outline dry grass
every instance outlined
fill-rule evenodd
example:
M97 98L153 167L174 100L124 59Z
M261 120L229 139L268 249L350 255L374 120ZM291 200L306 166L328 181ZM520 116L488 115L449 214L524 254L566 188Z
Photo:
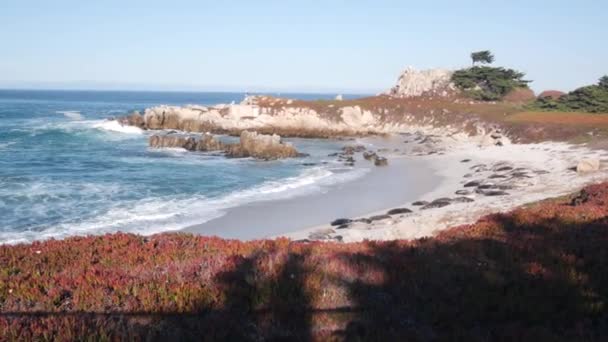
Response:
M542 123L566 125L583 126L602 128L608 128L608 115L604 114L597 114L574 112L535 112L528 111L516 113L505 118L506 122L531 123Z

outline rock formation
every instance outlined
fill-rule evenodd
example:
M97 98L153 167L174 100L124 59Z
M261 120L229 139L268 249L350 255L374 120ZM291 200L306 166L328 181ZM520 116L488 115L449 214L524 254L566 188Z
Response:
M451 81L452 71L441 69L432 69L419 71L409 66L400 76L395 86L388 91L387 95L397 97L406 98L427 95L448 96L456 92L456 88Z
M145 128L146 124L144 118L139 112L135 112L130 115L119 119L119 122L124 125L128 125L133 126L140 128Z
M226 150L227 155L231 157L251 157L268 160L288 158L300 156L298 152L291 144L282 143L280 136L275 134L271 135L265 135L254 132L243 131L240 136L240 143L228 146Z
M236 144L225 144L218 140L209 134L204 134L200 137L191 135L177 134L170 134L154 135L149 138L149 146L153 148L183 148L189 151L202 151L206 152L217 151L222 151L229 157L241 158L242 157L252 157L260 159L269 160L287 158L301 156L291 144L283 143L279 135L265 135L254 132L242 131L240 138L240 142Z
M584 173L598 171L600 168L600 160L598 159L584 159L579 162L575 170L579 173Z

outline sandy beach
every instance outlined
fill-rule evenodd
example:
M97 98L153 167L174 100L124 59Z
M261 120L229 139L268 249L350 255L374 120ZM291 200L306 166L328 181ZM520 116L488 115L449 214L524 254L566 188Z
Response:
M432 190L399 205L351 217L344 217L353 221L346 226L338 227L327 224L314 226L287 234L278 235L297 240L308 239L334 239L339 236L338 240L348 242L371 240L411 239L432 236L439 231L450 227L472 223L484 215L506 211L525 204L574 192L583 186L608 179L608 171L605 166L599 171L587 173L576 173L576 165L582 159L594 159L606 161L608 153L603 150L594 150L581 145L553 142L534 144L507 144L503 146L480 146L479 140L435 136L432 150L442 152L421 156L414 156L415 151L409 150L405 159L422 161L429 165L440 181ZM440 202L437 207L425 209L413 205L414 201ZM387 211L396 207L412 209L411 213L386 216ZM364 219L384 214L385 218L369 223Z
M223 216L183 230L204 235L214 235L225 238L235 238L245 240L267 238L289 234L307 227L325 226L337 217L353 217L372 212L376 212L416 200L442 183L442 177L437 174L430 161L392 154L388 167L375 167L372 162L363 159L360 155L356 156L355 170L361 171L362 176L351 181L318 188L310 193L285 199L263 200L228 209ZM404 147L402 136L394 136L385 138L374 137L354 140L352 144L362 144L371 149L387 149L392 150Z
M472 223L486 214L506 211L527 203L568 194L588 184L608 179L607 169L589 173L577 173L574 168L581 159L608 160L608 153L583 146L557 142L547 142L536 144L516 144L488 145L479 139L460 135L443 135L435 130L418 127L406 133L377 137L362 138L351 141L351 146L362 145L369 151L373 151L388 157L390 165L376 168L359 153L354 154L355 168L365 172L363 176L350 181L329 186L310 193L285 199L265 200L227 209L223 216L183 230L198 234L246 240L282 237L298 240L310 241L314 240L352 242L367 240L411 239L432 236L439 231L454 226ZM406 209L412 211L387 216L389 210L397 208ZM330 225L336 219L349 222Z

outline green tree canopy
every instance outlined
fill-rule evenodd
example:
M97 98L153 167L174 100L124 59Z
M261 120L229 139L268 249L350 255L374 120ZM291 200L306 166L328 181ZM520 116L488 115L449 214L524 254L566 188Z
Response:
M598 85L603 88L608 88L608 75L604 75L606 76L601 77L599 81Z
M518 88L527 88L528 81L523 79L525 74L512 69L508 69L500 67L495 68L486 66L476 66L468 69L457 70L452 76L452 81L456 86L466 94L475 99L486 101L493 101L500 100L512 90Z
M473 65L475 65L475 63L490 64L494 62L495 58L493 54L489 50L485 50L483 51L479 51L471 53L471 57Z

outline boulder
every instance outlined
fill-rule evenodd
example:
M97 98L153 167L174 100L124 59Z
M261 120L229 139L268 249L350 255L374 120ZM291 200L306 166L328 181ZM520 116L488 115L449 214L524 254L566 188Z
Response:
M378 157L376 153L375 152L367 151L368 152L364 152L363 155L364 159L372 161L376 159Z
M383 157L376 157L374 163L375 166L386 166L388 165L388 161L387 158Z
M133 126L144 129L145 127L145 122L144 118L140 113L136 112L135 112L130 115L125 117L120 118L119 121L121 124L126 125Z
M598 171L600 168L600 160L598 159L584 159L579 162L575 170L579 173L584 173Z
M412 213L412 210L411 210L407 208L394 208L396 209L392 209L387 212L387 215L394 215L403 214Z
M376 216L369 217L369 220L373 222L373 221L377 221L386 219L390 219L392 217L388 215L374 215Z
M287 158L300 156L295 148L290 144L283 143L279 135L274 134L270 135L259 134L256 132L242 131L240 137L240 144L229 145L226 152L229 157L251 157L268 160Z
M427 201L416 201L412 203L412 206L424 206L430 203Z
M441 208L449 205L452 203L450 199L437 199L439 200L434 200L434 201L422 207L421 210L424 210L436 208Z
M242 131L239 144L225 144L215 138L209 134L198 136L173 134L166 134L154 135L149 138L149 146L155 148L183 148L189 151L202 151L206 152L217 151L224 151L228 157L251 157L268 160L301 156L291 144L284 144L278 135L264 135L253 132Z
M342 218L334 220L329 224L332 226L340 226L351 223L353 221L350 219Z

